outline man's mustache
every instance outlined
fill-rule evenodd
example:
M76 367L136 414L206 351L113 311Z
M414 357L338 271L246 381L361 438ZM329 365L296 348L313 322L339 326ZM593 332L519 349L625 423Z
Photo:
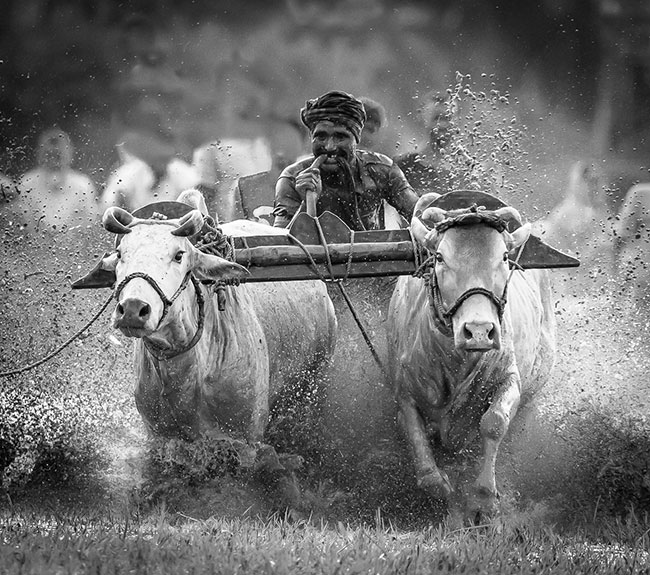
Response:
M344 163L349 163L349 155L344 152L326 152L321 150L316 152L315 157L323 154L327 156L327 159L333 158L336 159L339 164Z

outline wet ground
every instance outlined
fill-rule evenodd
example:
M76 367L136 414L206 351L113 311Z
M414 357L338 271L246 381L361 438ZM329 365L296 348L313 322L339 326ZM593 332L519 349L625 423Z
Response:
M585 268L553 271L558 332L558 360L549 383L517 419L499 457L498 479L507 500L520 504L542 501L549 505L565 506L587 484L608 478L615 469L623 482L627 478L610 446L601 444L613 422L634 421L641 442L650 436L643 433L650 402L648 327L643 310L623 306L617 279ZM322 380L328 390L317 435L302 438L312 466L305 475L310 498L321 511L346 516L371 516L378 505L397 518L437 512L416 490L394 420L394 406L377 361L373 358L336 286L331 286L341 329L335 358ZM69 283L84 273L110 245L110 238L95 226L64 230L33 230L4 214L0 263L0 335L3 349L0 371L24 365L45 355L71 335L97 311L109 295L107 291L71 292ZM52 385L52 389L74 388L103 398L107 419L115 423L101 443L109 458L102 475L108 503L129 502L141 481L147 440L132 399L131 342L110 328L108 310L90 329L47 364L21 375L14 385ZM191 489L176 501L179 510L191 516L202 513L251 514L268 511L263 491L230 480L215 481L205 490ZM387 298L392 283L373 279L372 293L383 293L384 297L366 297L363 283L345 285L382 362L385 354L384 327Z

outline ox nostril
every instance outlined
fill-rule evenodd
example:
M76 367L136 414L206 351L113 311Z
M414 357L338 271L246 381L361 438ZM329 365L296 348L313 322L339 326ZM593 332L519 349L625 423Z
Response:
M488 334L488 338L490 341L494 341L496 334L494 323L492 327L489 331Z
M150 305L145 303L140 310L139 315L140 318L146 318L150 315L151 311Z
M473 334L471 330L468 328L468 324L464 324L463 329L463 334L466 339L469 340L473 338Z
M124 308L121 303L118 303L116 307L117 314L118 314L121 316L125 315L124 314Z

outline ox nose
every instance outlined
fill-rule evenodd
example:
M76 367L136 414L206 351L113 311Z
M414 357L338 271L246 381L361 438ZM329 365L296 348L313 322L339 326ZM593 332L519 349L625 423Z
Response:
M493 322L468 322L463 325L463 348L467 350L476 351L486 351L492 349L500 349L500 342L499 331Z
M115 327L143 328L151 315L151 308L149 304L137 298L127 298L117 304L115 312Z

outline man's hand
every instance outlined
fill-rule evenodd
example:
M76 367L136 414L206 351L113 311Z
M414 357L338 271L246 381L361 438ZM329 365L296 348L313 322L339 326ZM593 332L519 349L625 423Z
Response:
M307 196L308 192L314 192L317 198L321 193L322 189L322 185L320 173L320 167L327 157L327 154L320 154L310 166L298 174L295 181L295 188L301 199L305 200Z

